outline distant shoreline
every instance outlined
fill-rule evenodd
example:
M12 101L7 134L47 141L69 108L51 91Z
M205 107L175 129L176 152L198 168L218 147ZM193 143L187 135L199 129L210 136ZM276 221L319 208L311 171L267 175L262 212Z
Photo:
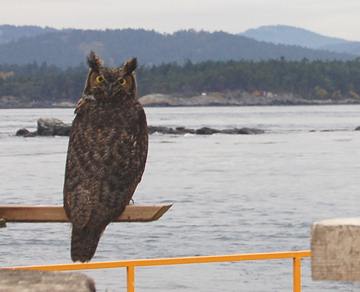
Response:
M243 106L293 106L316 105L352 105L360 104L360 99L351 98L335 99L307 99L289 94L279 94L265 93L261 95L256 95L245 92L230 92L226 93L202 93L204 94L189 97L185 97L180 95L151 94L138 98L144 107L207 107L226 106L230 107ZM8 98L0 98L0 109L42 108L75 108L75 103L68 101L57 102L53 103L47 102L23 102L14 97Z

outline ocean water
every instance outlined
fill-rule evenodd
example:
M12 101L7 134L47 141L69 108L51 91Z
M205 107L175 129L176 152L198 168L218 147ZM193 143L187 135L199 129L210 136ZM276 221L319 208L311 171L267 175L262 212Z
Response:
M360 105L343 106L247 107L151 108L146 109L149 125L226 128L237 127L255 127L267 131L260 135L220 135L203 136L189 135L179 136L154 134L150 137L149 154L143 179L134 196L135 204L151 204L174 203L173 207L156 223L112 223L104 233L93 261L105 261L126 259L278 251L310 249L310 227L314 221L336 217L355 217L360 215L359 193L360 185L360 132L353 129L360 125ZM73 117L72 109L0 109L0 152L1 204L62 204L62 188L68 137L45 137L25 138L13 136L17 129L24 127L34 130L38 117L57 117L69 123ZM142 268L136 269L136 291L205 291L292 291L292 262L288 260L266 261ZM7 228L0 229L0 266L63 263L70 262L69 246L70 240L70 224L52 223L9 223ZM84 272L96 280L98 291L126 291L126 277L124 268ZM304 259L302 273L303 291L360 291L359 285L349 283L313 282L310 276L310 259Z

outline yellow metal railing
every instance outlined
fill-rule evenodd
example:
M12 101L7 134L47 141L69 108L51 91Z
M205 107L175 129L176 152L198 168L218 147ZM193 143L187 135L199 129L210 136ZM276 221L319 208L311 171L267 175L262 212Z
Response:
M293 292L301 292L301 258L310 257L312 253L308 250L303 251L276 252L264 253L240 254L225 255L205 256L181 257L169 258L145 259L125 260L118 261L85 263L63 264L28 266L8 267L3 269L31 270L54 271L84 270L95 269L120 268L127 267L127 292L135 292L135 267L172 265L208 263L248 261L259 260L267 260L288 259L292 259L293 263Z

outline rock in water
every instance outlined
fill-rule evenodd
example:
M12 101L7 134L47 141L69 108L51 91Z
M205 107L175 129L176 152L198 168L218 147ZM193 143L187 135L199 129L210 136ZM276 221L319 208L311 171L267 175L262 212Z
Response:
M252 128L232 128L234 129L229 129L221 130L221 133L226 134L233 134L244 135L261 134L265 133L265 131L260 129Z
M32 132L25 128L22 128L17 131L15 135L17 136L24 137L33 137L37 136L37 131L34 131Z
M195 133L199 135L211 135L216 133L220 133L222 131L214 129L207 127L202 127L202 128L195 130Z
M69 136L71 125L65 123L58 119L52 118L39 118L37 122L37 135L42 136L52 136L56 135L61 136Z
M207 127L203 127L198 129L194 129L183 127L178 127L174 128L162 126L148 126L148 133L151 134L157 133L175 135L194 134L201 135L224 134L241 135L258 134L262 134L266 132L262 129L252 128L241 128L219 129L215 129ZM69 136L71 127L71 124L67 124L58 119L52 118L40 118L37 122L37 131L31 132L24 128L20 129L16 132L16 136L30 137L41 136L52 136L56 135L61 136ZM360 130L359 126L356 130Z
M23 136L25 137L30 134L30 131L25 128L22 128L18 130L17 131L15 135L18 136Z

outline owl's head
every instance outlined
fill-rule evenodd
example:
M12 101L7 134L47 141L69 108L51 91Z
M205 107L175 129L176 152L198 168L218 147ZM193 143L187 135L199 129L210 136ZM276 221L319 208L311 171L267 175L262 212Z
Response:
M84 94L87 96L93 96L97 100L101 100L123 98L134 98L136 94L136 82L134 72L137 66L137 59L133 58L127 61L120 67L112 68L103 66L102 62L98 56L92 51L87 58L87 62L89 67L89 71L84 90Z

